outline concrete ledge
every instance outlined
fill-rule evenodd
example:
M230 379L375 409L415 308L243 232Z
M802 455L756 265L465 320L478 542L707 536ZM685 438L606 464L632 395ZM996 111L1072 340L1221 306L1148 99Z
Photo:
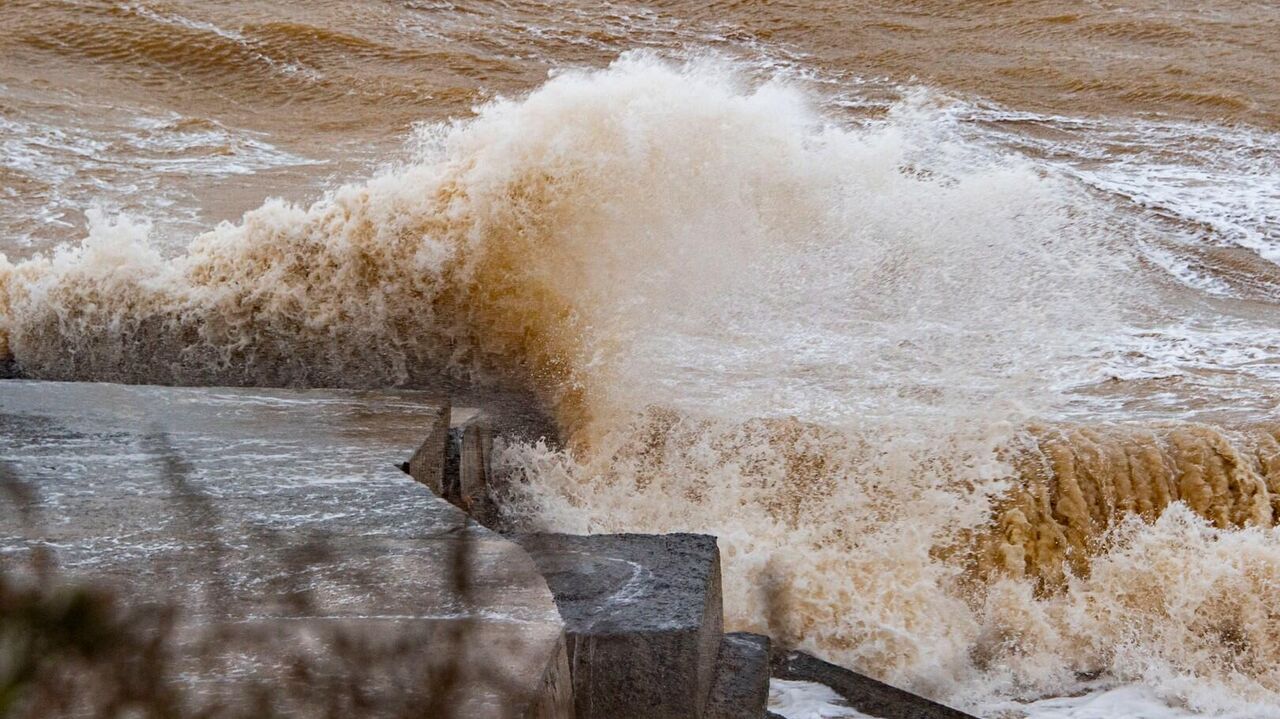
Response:
M657 535L591 535L536 534L515 537L545 577L564 621L577 719L699 719L709 694L723 633L719 555L715 537L689 534Z
M971 715L913 694L906 691L798 651L774 653L772 665L772 676L781 679L811 681L826 685L843 697L850 706L860 712L882 719L975 719Z
M493 475L490 464L494 432L493 422L488 414L477 409L444 407L428 424L426 437L408 462L401 465L401 469L429 488L440 498L461 509L482 526L497 529L500 517L497 504L493 498Z

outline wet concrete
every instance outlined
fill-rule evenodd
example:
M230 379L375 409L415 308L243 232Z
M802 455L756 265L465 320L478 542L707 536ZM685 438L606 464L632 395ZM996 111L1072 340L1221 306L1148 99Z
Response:
M769 637L758 634L738 632L725 634L720 645L714 678L704 712L704 719L759 719L766 714L769 690L771 641Z
M246 682L286 681L298 662L337 647L360 652L357 662L320 656L321 671L347 672L362 665L373 708L448 706L454 716L568 716L571 711L561 620L545 582L523 549L480 526L401 472L396 463L410 456L439 415L439 408L413 392L309 391L188 388L0 380L0 461L28 489L29 502L0 506L0 558L7 571L21 572L34 551L48 552L66 575L106 584L133 602L177 605L179 654L174 677L226 702L246 694Z
M719 553L714 536L690 534L650 535L631 534L595 535L534 534L515 537L545 575L565 623L577 719L695 719L702 716L709 695L722 638L723 627Z
M36 553L48 553L65 574L109 585L134 604L174 604L179 612L174 680L196 688L198 696L232 704L245 696L285 697L301 662L312 668L303 695L330 679L360 686L360 716L651 718L728 719L766 716L767 676L826 683L864 714L887 719L960 719L967 715L799 652L771 651L767 636L723 634L719 556L715 538L703 535L523 535L505 538L475 520L495 525L499 510L489 458L495 423L486 412L448 408L427 394L390 391L312 391L160 387L2 380L0 392L0 469L23 484L25 501L0 504L0 562L7 573L22 573Z

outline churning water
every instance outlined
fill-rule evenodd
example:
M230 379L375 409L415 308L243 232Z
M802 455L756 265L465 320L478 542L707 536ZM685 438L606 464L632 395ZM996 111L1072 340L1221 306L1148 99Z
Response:
M756 6L482 3L321 4L303 9L146 3L9 4L0 42L1 233L0 346L31 377L163 383L384 387L474 384L532 393L556 418L560 442L509 439L498 448L498 466L525 481L507 503L512 522L562 530L709 531L722 537L728 621L982 714L1081 716L1104 710L1280 715L1280 140L1277 12L1243 2L1208 11L1113 5L897 3L851 10L820 2ZM1074 705L1046 697L1093 693Z

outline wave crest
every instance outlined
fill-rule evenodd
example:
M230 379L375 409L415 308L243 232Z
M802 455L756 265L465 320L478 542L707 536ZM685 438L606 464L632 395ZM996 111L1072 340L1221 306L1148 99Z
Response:
M556 413L569 449L509 444L498 464L530 481L513 485L514 520L557 529L710 530L723 537L727 607L734 624L815 648L896 682L971 705L988 697L976 685L1030 693L1063 690L1082 672L1129 672L1118 658L1146 653L1183 672L1218 672L1225 665L1178 654L1173 643L1130 634L1129 610L1154 628L1162 615L1190 632L1183 609L1133 604L1132 591L1156 592L1146 568L1129 569L1166 533L1198 533L1170 556L1196 567L1224 547L1252 543L1253 558L1220 577L1262 601L1272 590L1247 578L1280 563L1273 532L1277 474L1274 430L1238 436L1207 428L1031 427L1027 419L1055 412L1065 389L1097 380L1097 350L1125 323L1128 300L1142 295L1131 254L1105 232L1108 216L1080 192L1022 162L954 141L930 120L938 97L917 93L877 123L851 129L817 113L796 84L751 81L715 60L677 66L631 54L604 71L560 74L524 99L493 102L471 120L423 128L417 157L364 183L343 186L307 208L274 201L196 238L176 257L158 251L145 222L94 215L84 243L23 262L0 261L0 345L33 377L163 383L360 386L496 383L535 391ZM1256 666L1278 649L1246 617L1235 623ZM1236 684L1269 697L1280 691L1269 670L1250 671Z

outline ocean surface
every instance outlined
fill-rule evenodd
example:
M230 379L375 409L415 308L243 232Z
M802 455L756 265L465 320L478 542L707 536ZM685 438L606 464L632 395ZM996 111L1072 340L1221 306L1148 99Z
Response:
M986 717L1197 716L1280 717L1280 79L1280 11L1272 3L1155 1L602 3L497 1L129 2L8 0L0 5L0 345L27 377L165 384L401 388L480 387L534 397L554 419L554 435L501 442L496 465L521 481L507 505L513 523L569 531L707 531L722 537L728 626L759 632Z

